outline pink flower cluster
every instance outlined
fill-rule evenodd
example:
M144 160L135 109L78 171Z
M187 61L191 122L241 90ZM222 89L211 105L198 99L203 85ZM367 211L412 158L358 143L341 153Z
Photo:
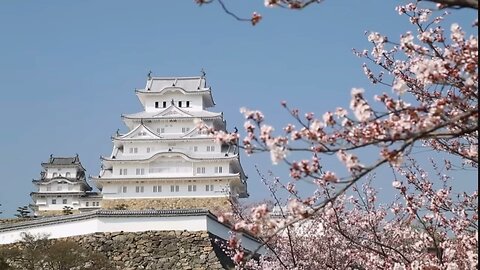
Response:
M367 38L374 48L370 50L354 51L356 55L366 60L363 68L366 76L374 85L389 89L393 93L379 92L369 100L364 89L352 88L349 109L339 108L319 114L308 112L303 115L299 109L291 109L285 101L281 104L294 120L280 130L266 124L265 117L260 111L241 108L246 120L243 140L238 133L213 132L217 140L230 144L239 144L249 154L269 152L273 165L284 161L289 167L291 182L283 186L277 178L269 189L278 207L277 186L282 187L290 196L285 209L278 216L271 204L261 204L253 207L243 215L233 215L229 217L235 231L247 231L263 240L271 252L257 261L248 261L250 257L240 249L235 258L244 268L262 269L478 269L478 191L455 193L448 173L454 168L478 168L478 38L474 35L467 36L460 25L453 23L445 29L444 18L448 13L435 17L431 10L419 8L416 3L396 7L399 14L406 17L416 30L403 33L396 41L377 32L368 33ZM377 192L370 184L360 185L360 181L373 173L382 165L390 167L393 176L378 181L389 181L398 194L391 202L385 205L378 203ZM415 152L419 149L433 154L440 152L433 164L434 175L424 169L425 164L417 162ZM314 187L312 194L299 195L297 185L301 179ZM278 0L264 2L269 7L295 2ZM344 170L338 170L339 163Z

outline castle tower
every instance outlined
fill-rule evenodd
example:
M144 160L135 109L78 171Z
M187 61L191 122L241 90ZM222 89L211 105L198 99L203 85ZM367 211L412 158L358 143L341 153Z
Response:
M223 118L223 114L207 110L215 105L210 88L206 84L205 76L197 77L149 77L144 89L136 90L136 94L144 109L138 113L122 115L123 120L129 131L123 135L118 133L112 137L113 151L109 157L102 157L102 169L98 177L91 177L103 194L103 208L151 209L200 208L228 207L228 198L243 198L248 196L246 178L240 163L238 150L236 146L223 145L215 140L205 131L198 128L199 120L217 130L226 130L226 123Z
M31 182L35 185L36 191L31 193L31 197L34 202L31 206L36 215L50 215L63 214L64 209L68 208L74 212L94 210L100 208L101 198L100 194L91 191L92 189L86 181L85 170L80 161L78 155L71 157L54 157L52 154L47 162L41 164L43 169L40 175L40 179L35 179Z

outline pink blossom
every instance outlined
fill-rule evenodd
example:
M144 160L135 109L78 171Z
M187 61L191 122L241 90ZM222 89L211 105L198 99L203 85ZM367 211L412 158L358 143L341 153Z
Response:
M393 187L397 189L399 189L402 185L400 181L393 181L392 184Z
M402 79L400 78L396 78L394 82L393 87L392 86L393 91L399 95L403 95L405 92L409 90L407 83Z
M363 97L364 89L358 88L352 88L351 93L352 99L351 97L350 108L353 110L354 114L359 121L366 121L371 117L372 113L371 109L367 102L365 101Z

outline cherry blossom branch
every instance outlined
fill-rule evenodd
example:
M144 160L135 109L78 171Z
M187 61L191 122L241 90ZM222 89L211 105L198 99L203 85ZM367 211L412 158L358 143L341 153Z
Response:
M478 0L427 0L429 1L440 4L445 8L470 8L479 10L478 9Z

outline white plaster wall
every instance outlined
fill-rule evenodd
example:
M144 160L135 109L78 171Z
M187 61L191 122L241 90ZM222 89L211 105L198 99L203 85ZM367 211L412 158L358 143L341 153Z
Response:
M178 106L178 101L182 101L182 105L185 106L187 100L190 101L190 107L182 107L181 109L188 110L202 110L203 108L202 100L201 95L185 95L176 89L173 93L170 91L162 95L145 95L145 111L149 112L152 111L160 111L164 109L161 102L166 101L167 107L170 106L172 98L174 99L176 105ZM160 108L155 108L155 102L158 101Z
M187 198L192 197L224 197L228 195L228 182L213 181L203 182L205 181L189 182L172 181L166 182L159 181L154 182L148 181L140 182L139 183L131 182L127 182L121 183L117 182L108 184L109 183L104 184L102 192L105 199L129 199L133 198L137 199L156 198L176 198L183 197ZM179 185L179 192L171 192L171 185ZM162 186L162 192L153 192L153 186ZM188 185L196 185L196 191L188 191ZM136 192L136 186L144 186L144 192ZM119 192L119 188L124 186L127 186L127 193ZM206 191L205 185L213 185L213 191Z
M186 160L181 157L174 157L162 156L151 162L147 163L116 163L113 167L113 177L118 178L130 178L134 177L139 179L143 178L162 177L184 177L200 175L201 176L219 176L231 174L230 170L229 161L224 160L210 161L196 161L194 162ZM144 174L141 174L141 170L137 173L137 169L144 169ZM123 174L126 172L122 169L126 169L127 174ZM56 189L52 186L52 191ZM120 170L122 170L122 174L120 174Z
M175 217L100 217L98 220L98 232L115 232L119 231L132 232L138 232L152 230L177 230L198 231L207 230L207 222L205 216L179 216Z
M69 172L70 174L69 178L70 177L75 178L76 176L76 168L49 168L46 170L47 174L46 177L49 178L53 177L53 173L57 173L57 175L66 176L66 173Z
M39 190L37 191L44 192L72 192L81 191L80 184L77 183L73 184L69 184L67 181L67 184L59 184L56 182L52 182L52 183L45 185L39 185ZM61 190L57 189L61 186ZM50 187L50 191L49 189Z
M161 140L145 142L141 141L125 142L123 152L117 155L117 158L123 157L134 158L146 158L151 156L156 153L161 152L168 152L169 148L173 151L182 152L192 156L204 156L210 154L217 154L221 152L221 145L215 142L212 138L211 140L193 141L163 141ZM207 146L214 146L214 151L207 152ZM137 153L130 153L130 148L137 148ZM197 146L197 151L194 151L194 146ZM147 147L150 148L150 153L147 152Z
M41 225L31 228L27 228L10 231L0 232L0 244L6 244L15 242L21 240L21 233L25 232L36 235L41 234L45 234L49 235L49 238L59 238L72 236L79 235L90 234L96 232L98 227L98 221L95 217L94 219L83 220L77 221L72 221L67 223L63 223L47 225Z
M63 195L62 197L57 197L57 195L45 195L44 194L45 198L37 198L35 202L37 206L39 211L62 211L65 206L73 207L73 210L77 210L79 208L96 208L101 207L101 203L102 199L100 198L81 198L77 196L71 196L73 195L67 196ZM56 199L57 203L52 205L52 199ZM67 199L67 204L63 204L63 199ZM87 207L86 202L90 202ZM96 204L98 201L98 205Z
M48 225L40 224L30 228L21 228L11 231L0 231L0 244L6 244L15 242L21 240L21 232L27 232L35 235L42 234L47 234L51 239L90 234L98 232L117 232L121 231L130 232L138 232L152 230L177 230L198 231L207 230L207 225L206 216L202 216L152 217L92 217L84 220L72 221Z
M157 134L163 135L172 134L176 134L180 136L189 132L195 128L196 126L193 120L194 119L189 118L187 119L175 119L175 121L171 121L166 119L162 121L157 121L150 123L148 123L148 127L149 129ZM182 128L189 128L189 131L182 131ZM163 131L162 133L162 129L163 127Z
M176 135L179 137L184 135L196 128L196 124L194 123L193 119L189 118L187 119L177 119L174 121L165 121L149 123L148 127L152 131L159 135Z
M96 208L101 207L102 203L101 204L102 200L101 198L91 198L85 197L87 198L81 198L79 201L79 208ZM97 201L99 205L98 206L96 205ZM88 207L86 204L88 201Z
M42 211L52 210L59 211L64 210L62 209L66 206L70 206L74 209L78 209L79 205L80 207L80 202L78 197L77 196L65 195L45 195L45 198L41 198L37 199L42 201L40 202L46 202L43 204L39 205L39 210ZM52 199L56 199L56 204L52 204ZM63 199L67 199L67 203L63 205ZM57 197L60 196L62 197Z

